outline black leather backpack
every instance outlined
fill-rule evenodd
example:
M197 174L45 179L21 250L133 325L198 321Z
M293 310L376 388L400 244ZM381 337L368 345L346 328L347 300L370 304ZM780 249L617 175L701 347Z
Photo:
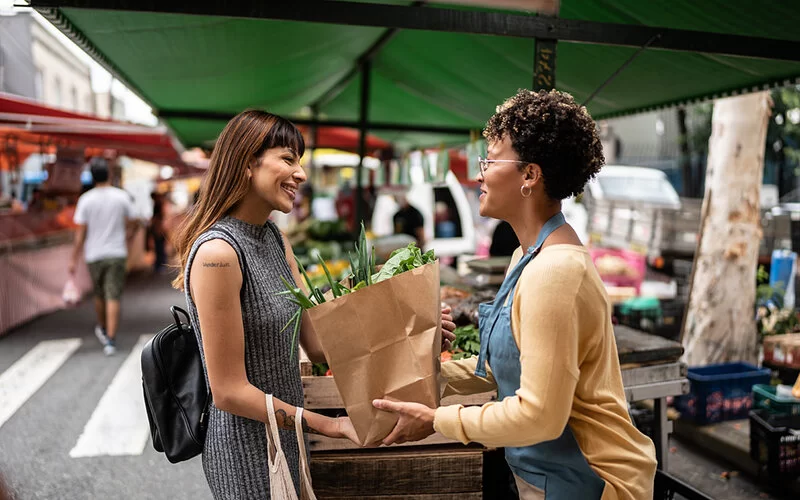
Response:
M169 308L175 321L158 333L144 346L141 357L144 398L154 449L165 454L170 462L176 463L190 459L202 453L206 434L208 412L212 397L205 380L201 355L196 336L186 311L176 306ZM242 275L247 276L247 264L242 250L230 232L223 228L215 228L226 234L238 249L241 260ZM181 323L179 312L186 318L186 323ZM243 280L242 292L246 286Z
M201 356L196 337L187 313L176 305L169 308L175 321L155 335L143 348L141 359L144 397L153 445L156 450L164 453L170 462L176 463L190 459L202 453L205 439L208 410L211 400L211 395L205 380ZM182 323L179 313L186 317L186 323Z

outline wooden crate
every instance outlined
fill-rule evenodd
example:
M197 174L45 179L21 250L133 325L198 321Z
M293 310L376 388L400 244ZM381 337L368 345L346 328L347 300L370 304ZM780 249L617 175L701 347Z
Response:
M436 433L421 441L371 449L361 449L347 440L329 438L317 435L308 435L312 461L311 465L315 491L319 499L347 500L351 499L420 500L442 500L456 498L460 500L476 500L485 498L511 498L512 494L508 488L510 475L502 450L488 449L476 444L466 446ZM332 377L302 376L305 395L305 407L311 410L341 410L344 406ZM479 405L496 400L496 391L469 396L451 396L443 399L441 404Z
M339 452L320 452L312 454L311 472L315 492L319 499L409 498L430 500L444 498L452 498L456 493L460 499L481 498L483 483L483 452L482 448L460 447L416 447L418 448L372 450Z
M320 500L324 499L339 500L427 500L453 500L454 494L437 494L407 495L409 494L385 496L387 495L371 496L353 496L331 497L325 497L317 496ZM460 493L454 495L460 500L482 500L484 497L481 492L471 492L469 493Z

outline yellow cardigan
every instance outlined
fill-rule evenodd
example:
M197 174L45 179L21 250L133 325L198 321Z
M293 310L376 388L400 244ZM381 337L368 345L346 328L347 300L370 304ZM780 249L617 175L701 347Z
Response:
M493 447L522 447L558 438L568 423L586 459L597 475L606 481L603 499L639 500L653 497L653 484L656 466L653 442L635 428L628 414L611 319L611 307L603 284L586 249L580 246L560 244L547 247L524 268L515 292L512 310L512 333L519 349L522 372L519 389L514 396L478 407L447 406L436 409L434 425L436 430L446 436L464 443L477 442ZM442 364L442 372L448 383L444 394L473 394L496 389L491 373L485 379L474 375L477 357ZM510 269L521 257L523 252L519 248L512 259Z

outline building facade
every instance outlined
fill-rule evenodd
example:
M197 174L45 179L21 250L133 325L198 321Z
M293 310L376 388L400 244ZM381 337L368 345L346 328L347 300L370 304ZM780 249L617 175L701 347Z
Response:
M35 89L36 66L33 61L32 48L33 43L31 26L34 22L31 14L17 15L5 15L0 12L0 91L34 99L36 98Z
M46 105L87 114L95 114L96 108L96 98L92 89L91 74L90 66L74 54L59 40L43 26L42 22L37 20L31 24L32 54L36 72L34 82L35 98Z

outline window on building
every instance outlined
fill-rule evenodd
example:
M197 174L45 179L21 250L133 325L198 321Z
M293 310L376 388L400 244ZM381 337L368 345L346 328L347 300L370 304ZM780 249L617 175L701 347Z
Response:
M43 100L44 96L44 78L42 70L37 69L36 71L34 83L35 98L38 100Z
M62 98L62 88L61 81L59 77L55 77L54 82L54 104L57 106L62 106L63 103Z
M77 89L73 86L71 89L71 109L78 112L79 108L78 95Z

